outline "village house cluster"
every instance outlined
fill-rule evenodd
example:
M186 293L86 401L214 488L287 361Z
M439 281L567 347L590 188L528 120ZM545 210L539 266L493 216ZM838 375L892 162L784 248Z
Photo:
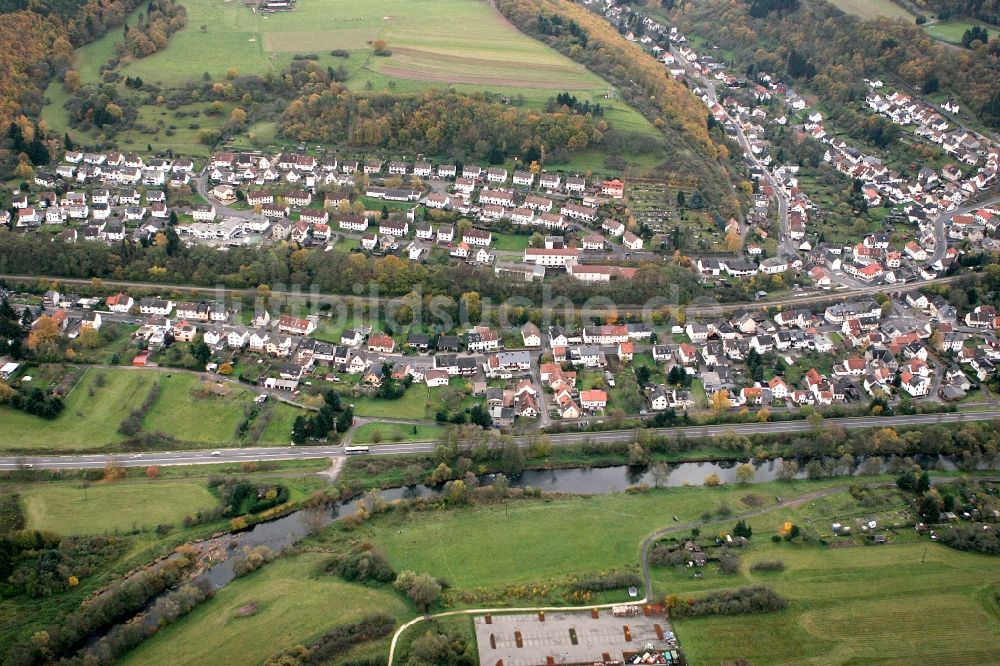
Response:
M692 75L719 87L718 99L700 84L694 88L719 123L744 146L751 175L760 183L748 221L762 240L768 238L766 211L778 194L787 202L787 227L783 231L795 253L806 253L804 258L790 256L791 251L755 262L707 260L711 265L702 274L747 277L758 272L779 274L791 267L805 272L815 286L890 284L937 277L957 259L957 251L946 247L948 240L962 240L968 228L973 242L985 240L988 248L995 244L994 232L981 212L995 213L988 207L976 212L976 224L958 210L974 196L996 184L1000 159L1000 147L988 138L962 127L953 128L941 111L957 115L960 105L948 98L938 110L924 100L899 92L886 92L881 80L865 80L871 92L866 99L868 107L912 132L914 138L936 145L956 161L937 168L925 166L910 180L885 165L878 157L864 153L825 127L822 112L810 108L804 97L773 73L756 72L752 78L734 76L717 58L696 52L678 28L666 26L628 6L605 1L598 10L615 26L626 26L632 15L640 16L644 33L640 38L627 31L625 37L646 47L675 77ZM823 159L839 172L860 183L867 206L900 205L906 219L918 232L895 248L888 245L889 233L877 233L843 246L817 243L808 222L818 209L798 185L799 166L774 163L764 126L771 124L794 126L802 135L827 146ZM948 221L950 228L947 239L938 234L937 217L960 212ZM750 259L761 255L761 245L749 242L745 250ZM781 100L783 112L771 116L771 100ZM747 89L751 94L735 96L722 91Z
M879 399L889 404L902 400L961 401L995 374L1000 355L1000 315L989 306L978 306L962 314L941 296L915 290L893 299L858 298L815 310L789 308L769 315L761 310L742 310L723 318L694 320L657 332L647 324L634 322L575 327L554 325L543 330L530 321L515 331L503 332L485 325L452 332L388 334L366 326L342 329L337 339L320 336L323 316L298 317L258 310L248 317L219 301L184 301L148 296L136 299L123 291L101 299L48 292L34 319L46 313L57 322L59 333L72 340L89 328L99 330L107 321L137 323L135 366L156 364L161 351L175 344L205 343L213 356L205 370L218 371L223 364L260 369L252 379L267 390L299 392L317 380L343 383L365 394L375 394L387 379L444 387L457 380L481 399L495 425L509 428L519 419L590 419L631 404L630 414L642 416L668 410L820 407ZM623 375L639 377L640 366L648 379L627 383Z
M272 155L256 152L222 152L214 154L199 172L191 160L155 158L147 162L137 155L68 152L52 173L39 171L35 183L53 190L13 196L14 230L24 233L52 223L65 226L53 239L69 242L85 239L115 243L127 238L145 242L171 225L185 243L205 243L222 249L247 243L291 240L307 247L330 248L338 238L354 239L362 251L383 255L394 254L412 261L423 261L438 247L453 259L492 267L497 274L530 281L544 279L546 269L564 271L588 283L631 277L635 270L611 265L583 264L582 253L618 253L617 260L643 250L644 240L605 212L625 197L625 184L619 179L595 180L532 169L508 170L502 167L374 160L362 161L327 156L319 158L297 152ZM499 221L522 233L545 232L544 248L532 248L524 253L494 249L495 228ZM413 204L388 216L375 210L360 210L352 192L362 193L368 200ZM196 190L208 203L167 205L169 188ZM452 211L466 224L428 221L422 210Z

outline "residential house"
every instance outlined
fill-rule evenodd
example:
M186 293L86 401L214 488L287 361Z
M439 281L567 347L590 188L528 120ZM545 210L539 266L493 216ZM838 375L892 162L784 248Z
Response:
M280 332L303 336L309 335L316 329L317 324L314 318L298 318L288 315L282 315L278 321L278 329Z
M389 336L385 334L375 334L369 338L367 346L369 352L388 354L394 353L395 348L395 341Z

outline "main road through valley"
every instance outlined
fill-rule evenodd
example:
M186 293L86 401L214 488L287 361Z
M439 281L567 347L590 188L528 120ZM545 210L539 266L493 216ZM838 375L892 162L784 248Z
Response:
M80 469L104 467L110 459L120 466L160 466L312 459L345 456L344 448L337 446L289 446L285 447L236 448L154 452L65 455L29 454L0 457L0 470L15 470L30 466L36 469ZM902 428L926 425L959 423L1000 419L1000 409L991 411L926 414L886 417L857 417L824 419L823 424L852 429L883 427ZM742 435L808 432L816 426L806 421L791 421L742 424L731 424L652 429L647 432L665 436L683 435L688 438L704 438L717 437L732 433ZM601 443L630 442L636 435L632 429L614 431L565 433L547 435L554 447L586 442ZM369 446L367 455L400 455L432 452L436 442L409 442ZM516 440L521 447L530 446L530 438L522 437Z

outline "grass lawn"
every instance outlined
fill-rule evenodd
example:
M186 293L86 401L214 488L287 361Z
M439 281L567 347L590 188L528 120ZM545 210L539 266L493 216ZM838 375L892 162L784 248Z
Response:
M389 443L409 441L435 441L444 433L444 427L436 425L418 425L414 426L403 424L381 423L368 423L356 428L351 440L356 443Z
M509 234L493 233L492 239L491 249L495 250L504 251L521 252L529 246L530 235L518 234Z
M341 334L347 328L358 329L366 325L371 326L373 333L382 330L382 323L380 319L374 321L352 314L346 314L342 317L338 315L338 311L335 307L333 318L321 317L317 329L312 336L317 339L335 344L340 344Z
M143 421L144 429L154 432L163 432L184 441L222 443L235 441L236 428L243 418L243 409L250 405L251 399L247 390L224 383L225 396L209 395L198 397L193 394L201 389L201 381L197 375L185 373L162 375L160 395Z
M154 527L159 524L180 524L185 515L214 506L219 501L203 484L195 481L167 480L124 480L110 483L94 482L85 491L78 482L50 482L27 485L18 490L22 497L29 528L49 530L68 535L108 533L129 530L135 527Z
M984 27L988 30L990 37L996 36L1000 32L996 27L978 21L966 19L957 19L925 26L925 29L928 34L938 40L955 45L961 45L965 32L977 25Z
M694 379L690 386L690 394L695 403L695 407L703 407L707 406L707 397L703 382L699 379Z
M126 371L87 369L77 386L67 396L64 409L56 419L47 420L4 406L0 407L0 419L3 423L5 436L0 439L2 449L80 449L99 448L120 442L123 438L117 432L118 425L129 412L141 405L155 379L154 373ZM99 375L105 378L103 387L97 387Z
M388 588L372 588L345 583L332 576L313 577L315 569L324 558L319 554L307 554L275 561L257 572L233 582L218 592L215 597L145 642L120 661L124 665L179 663L206 664L222 659L224 663L259 664L281 649L308 642L333 627L358 620L365 614L382 611L401 619L413 614L405 602ZM241 618L237 611L251 603L258 607L257 613Z
M355 416L407 419L423 419L427 408L428 398L428 390L425 384L420 384L409 387L402 397L397 400L384 400L364 397L358 398L345 397L345 401L354 405Z
M663 366L654 360L651 352L647 353L638 353L634 355L631 368L636 369L639 367L647 367L650 371L650 380L656 383L662 383L666 381L666 375L663 370Z
M294 420L298 415L307 413L305 411L284 403L277 403L273 413L257 444L262 445L281 445L289 443Z

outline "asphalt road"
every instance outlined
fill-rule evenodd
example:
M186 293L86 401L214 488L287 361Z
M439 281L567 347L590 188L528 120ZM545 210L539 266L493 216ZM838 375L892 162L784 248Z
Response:
M69 456L35 455L0 457L0 470L14 470L29 463L38 469L80 469L104 467L110 459L127 467L229 463L254 461L297 460L345 456L343 449L338 446L285 447L149 452L141 454L94 454ZM980 412L934 414L890 417L861 417L826 419L824 423L851 429L882 427L903 427L1000 419L1000 409ZM683 435L689 438L717 437L730 433L743 435L809 432L813 426L805 421L716 425L658 429L651 431L661 435ZM634 430L587 433L565 433L548 435L552 445L559 446L585 442L606 443L633 441ZM432 452L435 442L411 442L370 446L370 455L395 455ZM529 445L528 438L518 438L518 445L525 447Z

